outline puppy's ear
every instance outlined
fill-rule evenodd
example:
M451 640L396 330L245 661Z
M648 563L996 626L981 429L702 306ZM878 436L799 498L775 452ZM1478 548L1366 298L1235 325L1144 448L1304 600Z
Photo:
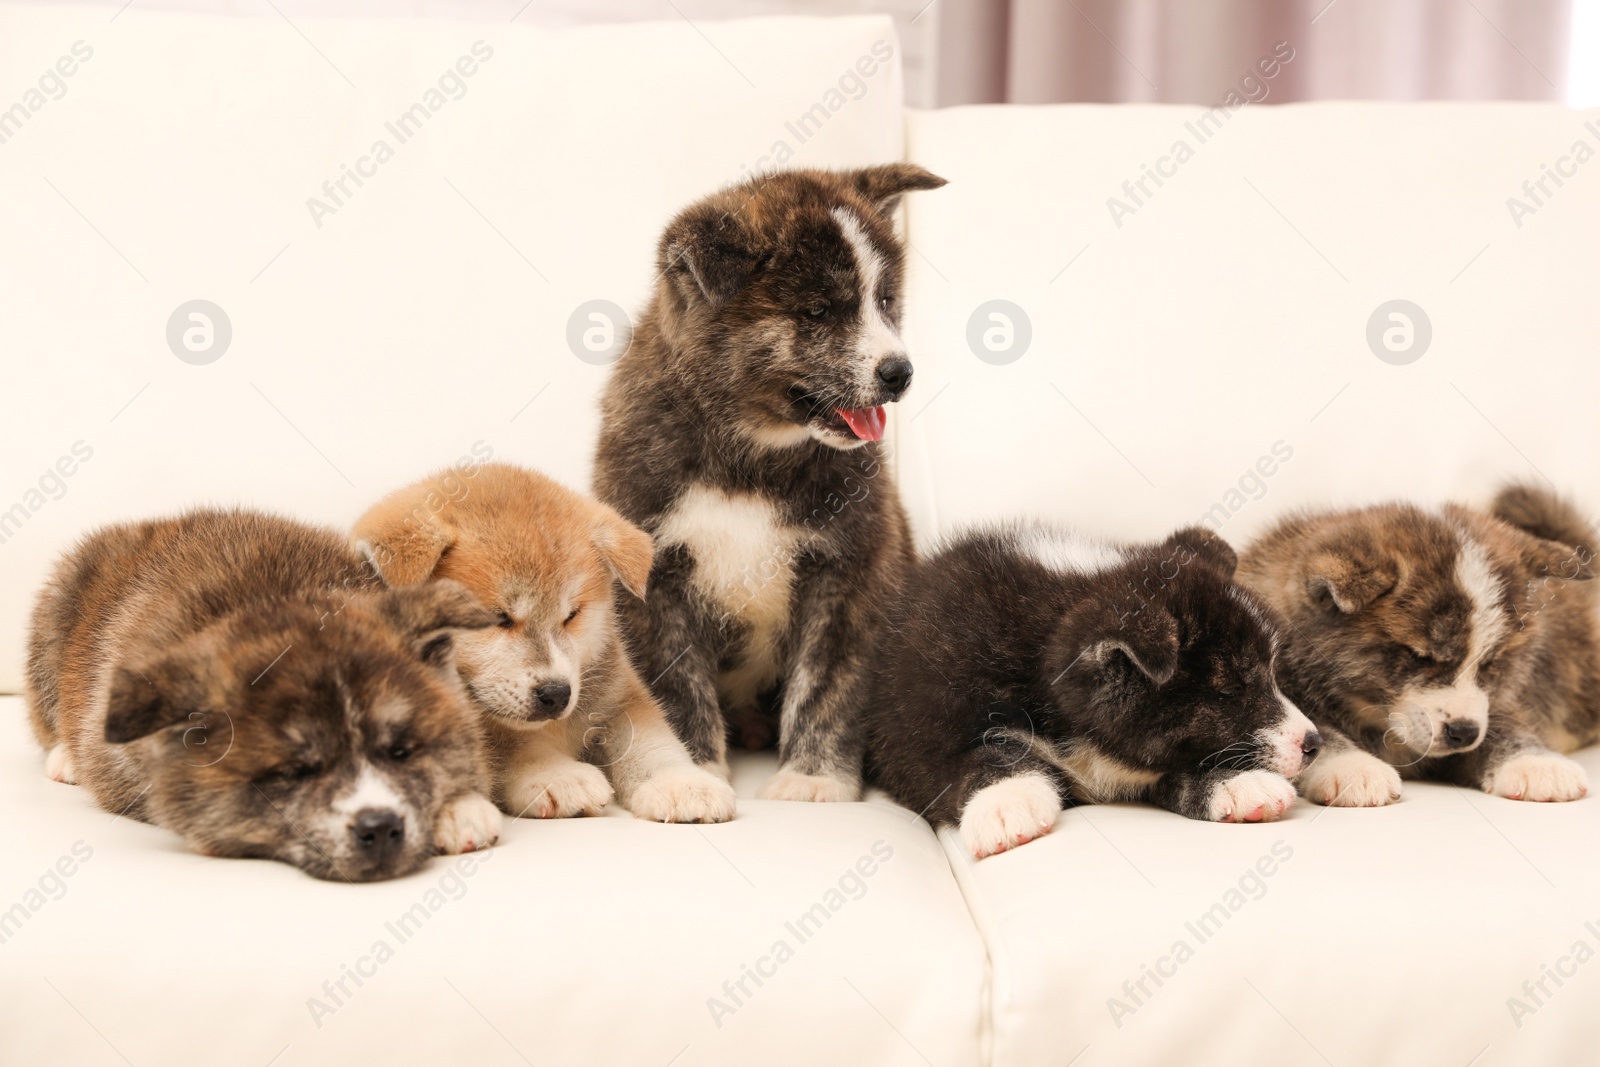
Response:
M714 312L724 306L754 274L765 260L766 254L749 227L738 215L711 204L690 208L672 222L662 237L657 265L662 276L671 279L686 300L703 299Z
M654 554L653 540L649 534L626 520L614 510L604 505L597 505L598 514L595 522L594 542L596 549L616 579L634 596L641 599L645 597Z
M1160 686L1171 680L1177 670L1180 648L1177 622L1174 616L1163 608L1148 604L1134 614L1120 616L1110 606L1092 603L1067 614L1053 639L1050 659L1059 662L1050 672L1055 680L1075 667L1093 670L1110 668L1121 662L1129 663L1154 684Z
M382 595L379 602L383 613L410 642L424 662L438 667L449 663L453 647L453 631L482 629L497 621L497 614L481 604L463 585L451 580L438 580L421 585L393 590Z
M1181 566L1196 559L1205 560L1231 579L1234 575L1238 564L1238 556L1229 543L1207 527L1197 525L1184 528L1172 534L1164 544L1176 549L1175 561Z
M425 482L393 494L362 516L352 531L352 539L357 550L365 556L385 583L392 587L412 586L425 582L433 575L444 553L454 541L454 532L439 520L438 510L427 507L428 496L436 490Z
M105 723L105 740L112 744L123 744L146 737L168 727L187 722L193 712L203 711L214 698L209 693L209 657L180 651L156 662L140 665L119 664L112 672Z
M1394 560L1369 543L1354 543L1317 549L1308 557L1304 570L1306 592L1313 601L1330 604L1343 614L1355 614L1392 589L1398 581L1398 567Z
M873 204L878 213L885 216L892 215L906 192L937 189L947 184L947 180L933 174L920 166L908 163L892 163L864 168L851 173L849 177L857 192Z

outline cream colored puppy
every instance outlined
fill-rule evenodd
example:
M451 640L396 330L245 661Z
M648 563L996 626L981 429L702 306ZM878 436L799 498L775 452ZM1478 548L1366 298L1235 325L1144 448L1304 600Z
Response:
M457 580L498 613L498 625L457 637L457 665L468 693L485 716L493 755L496 803L509 814L546 818L599 813L614 796L637 816L663 822L722 822L734 817L735 795L726 781L696 766L627 656L615 621L614 585L642 599L653 558L652 538L610 509L535 472L496 463L439 472L387 497L359 520L352 536L390 585L408 586L443 578Z

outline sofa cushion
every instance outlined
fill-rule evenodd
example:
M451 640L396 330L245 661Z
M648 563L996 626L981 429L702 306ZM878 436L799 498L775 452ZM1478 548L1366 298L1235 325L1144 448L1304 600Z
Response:
M112 1063L395 1064L562 1062L713 1064L918 1063L918 1049L942 1067L978 1063L985 953L939 844L927 825L889 803L807 805L749 799L773 763L756 757L739 765L740 817L719 827L669 826L639 821L618 809L599 819L511 821L500 846L479 855L436 859L420 874L392 882L356 885L316 881L285 864L194 856L165 830L101 812L83 789L47 781L17 698L0 698L0 1063Z
M1208 113L1188 107L961 108L909 115L908 157L951 180L945 190L908 200L912 257L908 334L919 372L906 408L901 478L920 536L1015 514L1046 514L1108 536L1147 538L1207 517L1227 538L1241 540L1292 508L1400 497L1426 501L1485 498L1503 479L1547 480L1592 507L1600 503L1600 462L1590 408L1600 380L1594 349L1593 257L1600 228L1600 113L1526 104L1312 104ZM1411 314L1411 347L1402 352L1407 326L1390 318L1392 300L1420 307L1432 329L1425 349L1421 317Z
M1408 783L1403 801L1381 810L1297 806L1278 824L1205 824L1146 807L1115 805L1070 809L1051 834L1012 852L974 863L954 830L940 834L991 954L994 1067L1052 1063L1150 1065L1474 1064L1478 1067L1586 1062L1600 1044L1600 1019L1593 1010L1595 981L1600 980L1600 861L1589 844L1600 837L1600 798L1565 804L1521 803L1441 785ZM1600 779L1600 748L1578 755L1593 780Z
M895 160L902 156L901 86L895 39L888 17L617 25L552 31L512 25L282 18L263 4L258 15L222 17L94 6L0 4L0 155L0 285L8 412L0 429L0 691L17 689L26 607L50 560L90 525L208 502L247 503L341 524L421 472L485 453L535 466L575 487L586 487L606 366L607 324L587 318L593 300L636 314L653 281L656 236L679 207L779 156L791 165L843 166ZM179 309L198 299L222 308L232 332L225 350L215 314L210 329Z

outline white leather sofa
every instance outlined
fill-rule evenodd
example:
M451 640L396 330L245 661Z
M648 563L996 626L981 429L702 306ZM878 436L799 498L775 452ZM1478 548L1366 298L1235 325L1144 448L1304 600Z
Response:
M1082 107L906 112L888 20L662 24L554 31L447 23L351 22L0 4L0 348L7 405L0 436L0 690L19 692L28 603L51 558L93 524L210 501L243 502L344 525L383 492L477 447L585 486L606 366L580 342L591 300L640 307L660 227L680 205L781 155L790 165L849 166L909 157L951 180L947 189L908 198L910 342L919 377L893 426L901 487L923 543L969 520L1043 513L1109 536L1151 537L1204 516L1239 540L1291 507L1386 497L1481 499L1506 477L1545 479L1592 505L1599 486L1594 252L1600 236L1600 117L1528 105L1249 107L1190 132L1202 108ZM1297 805L1280 824L1220 827L1126 804L1068 811L1046 839L981 863L891 802L810 806L752 800L770 760L739 763L740 817L722 827L658 826L629 817L513 824L495 850L384 885L321 884L283 865L195 857L166 832L98 811L81 791L46 781L17 697L0 699L0 1062L8 1064L667 1064L1490 1065L1590 1063L1600 1054L1600 799L1550 807L1413 784L1400 805L1363 812ZM210 338L178 308L196 299L214 303ZM1394 299L1413 303L1408 323L1373 314Z

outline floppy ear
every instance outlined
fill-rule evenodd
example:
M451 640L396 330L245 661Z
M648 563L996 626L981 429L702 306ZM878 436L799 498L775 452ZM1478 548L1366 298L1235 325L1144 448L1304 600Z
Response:
M688 209L669 225L661 240L658 266L661 274L672 279L686 300L702 299L714 310L719 309L738 292L764 261L765 253L749 229L736 214L725 211L712 203Z
M916 165L907 163L892 163L864 168L851 173L849 177L856 190L874 205L879 214L887 216L894 212L904 194L910 191L937 189L947 184L946 180Z
M595 525L594 540L595 547L615 578L634 596L641 599L645 597L654 554L653 540L649 534L626 520L617 512L605 505L597 505L598 514Z
M1090 604L1069 614L1058 629L1052 658L1061 661L1050 673L1057 678L1079 663L1092 669L1105 668L1124 658L1158 687L1171 680L1177 670L1179 655L1179 637L1176 618L1164 608L1148 605L1134 614L1119 617L1108 605Z
M1305 585L1308 595L1315 601L1329 601L1343 614L1356 614L1394 587L1398 580L1398 568L1394 561L1377 550L1376 546L1363 544L1321 549L1310 555L1305 566Z
M104 736L109 744L123 744L146 737L168 727L187 722L191 712L203 710L207 704L208 681L199 673L205 670L209 657L181 653L138 667L121 664L114 668L109 691Z
M454 541L454 532L424 505L428 494L435 491L429 482L423 482L393 494L367 512L357 523L352 532L354 545L370 562L387 585L397 587L418 585L431 577L444 553Z
M484 606L461 584L452 580L438 580L421 585L392 590L381 595L381 609L386 618L409 640L423 661L435 666L448 664L453 648L453 630L482 629L497 621L497 614Z
M1159 687L1174 677L1178 664L1179 646L1176 620L1168 611L1147 607L1132 618L1119 630L1090 646L1085 658L1105 664L1116 653L1124 656L1152 682Z
M1228 542L1207 527L1197 525L1184 528L1174 533L1167 539L1166 544L1179 550L1178 562L1185 563L1197 558L1208 562L1230 578L1234 576L1238 563L1237 555Z

